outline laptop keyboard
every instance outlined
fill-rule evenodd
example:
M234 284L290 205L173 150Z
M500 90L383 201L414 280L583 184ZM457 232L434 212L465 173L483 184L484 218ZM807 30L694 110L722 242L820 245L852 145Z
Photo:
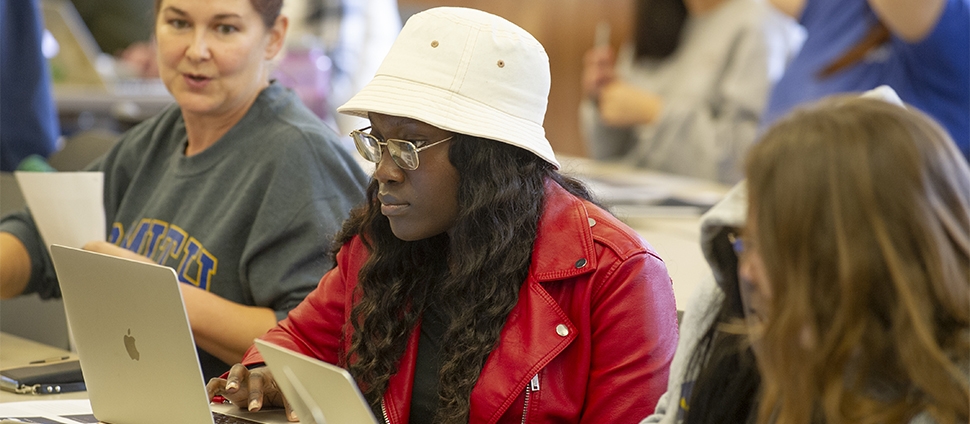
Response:
M246 419L238 417L227 415L221 413L213 412L213 420L215 424L260 424L259 422Z

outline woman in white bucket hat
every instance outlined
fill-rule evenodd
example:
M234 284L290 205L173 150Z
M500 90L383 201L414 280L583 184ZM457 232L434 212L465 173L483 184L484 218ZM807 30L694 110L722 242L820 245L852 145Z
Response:
M371 126L352 133L361 155L377 164L366 203L354 211L337 238L336 267L324 276L317 290L262 339L350 369L377 416L389 423L613 422L622 417L637 419L650 413L664 388L677 339L676 311L670 278L660 257L636 233L591 201L583 186L557 172L558 164L542 128L549 87L549 63L543 48L530 34L500 17L465 8L436 8L414 15L406 24L372 82L338 110L370 118ZM209 395L222 395L243 408L258 409L265 404L285 404L255 348L224 377L209 382Z

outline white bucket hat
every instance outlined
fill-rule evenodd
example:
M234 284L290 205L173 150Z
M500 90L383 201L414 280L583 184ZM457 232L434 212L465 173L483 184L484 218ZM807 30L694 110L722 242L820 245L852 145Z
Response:
M438 7L415 14L406 23L371 82L337 110L342 113L366 118L368 112L411 118L448 131L495 140L526 149L559 168L551 146L546 138L542 124L546 110L550 85L549 60L544 48L531 34L503 18L472 8Z

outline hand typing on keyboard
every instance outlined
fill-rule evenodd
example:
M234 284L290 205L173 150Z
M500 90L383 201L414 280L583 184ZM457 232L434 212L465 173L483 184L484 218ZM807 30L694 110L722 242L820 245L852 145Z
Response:
M207 385L207 392L210 399L220 395L235 405L253 412L260 410L265 406L284 407L287 419L291 421L298 421L297 417L280 390L268 367L262 366L251 370L242 365L237 363L231 369L226 378L212 378Z

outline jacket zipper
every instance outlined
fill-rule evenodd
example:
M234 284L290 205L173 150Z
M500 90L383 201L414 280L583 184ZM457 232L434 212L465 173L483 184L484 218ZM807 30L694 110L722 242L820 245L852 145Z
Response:
M381 400L381 410L383 417L384 423L386 424L390 424L389 416L388 415L383 397Z
M525 394L523 410L522 418L521 423L524 424L526 423L527 415L529 406L530 396L533 391L539 391L540 388L539 383L539 377L537 373L530 381L527 385L525 389Z

